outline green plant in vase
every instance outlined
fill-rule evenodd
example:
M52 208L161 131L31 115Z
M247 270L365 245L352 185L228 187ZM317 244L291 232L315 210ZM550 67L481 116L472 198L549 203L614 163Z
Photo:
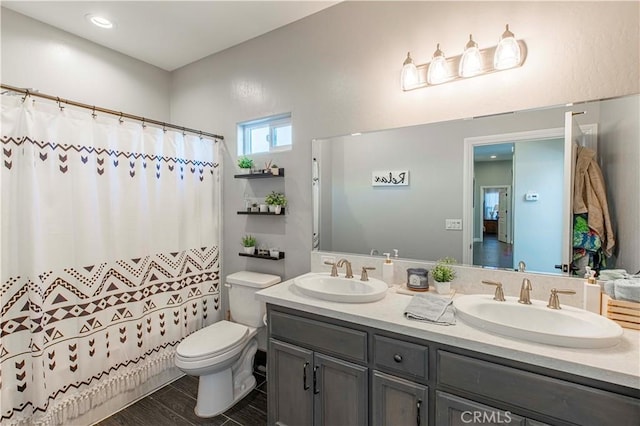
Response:
M242 245L244 248L244 252L251 255L254 254L255 250L256 242L256 238L251 235L246 235L242 237L241 241Z
M254 161L251 159L245 156L238 158L238 165L241 170L242 171L247 174L251 173L251 170L254 166Z
M276 214L281 214L281 208L287 206L287 199L285 195L276 191L272 191L271 193L267 195L265 199L265 203L269 206L269 211Z
M450 257L446 257L438 260L435 267L430 271L435 282L436 291L440 294L450 294L451 282L455 278L456 274L451 265L457 263L456 259Z

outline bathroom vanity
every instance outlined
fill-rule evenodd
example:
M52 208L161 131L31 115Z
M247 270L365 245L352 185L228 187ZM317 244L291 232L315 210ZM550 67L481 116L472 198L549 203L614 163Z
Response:
M349 304L319 300L303 295L288 281L260 292L257 296L268 304L268 417L270 425L452 425L477 424L559 425L636 425L640 416L640 333L627 329L617 346L601 349L570 349L514 340L482 332L459 321L455 326L439 326L405 319L402 312L412 297L389 291L385 298L375 303Z

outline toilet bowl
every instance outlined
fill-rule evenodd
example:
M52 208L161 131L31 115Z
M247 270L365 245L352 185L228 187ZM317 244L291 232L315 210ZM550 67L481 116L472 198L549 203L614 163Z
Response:
M222 413L231 407L255 388L256 382L253 373L253 362L258 346L255 336L264 324L265 305L255 299L255 292L281 281L279 276L242 271L228 276L226 285L229 289L229 303L234 321L220 321L199 330L186 337L176 348L175 365L186 374L199 377L198 393L195 412L199 417L212 417Z

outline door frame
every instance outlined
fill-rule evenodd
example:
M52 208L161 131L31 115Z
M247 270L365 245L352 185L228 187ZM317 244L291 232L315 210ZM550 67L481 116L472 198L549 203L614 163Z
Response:
M480 198L483 203L484 201L485 189L500 189L505 188L509 191L511 191L511 184L507 185L484 185L480 186ZM482 231L479 239L474 237L473 242L483 242L484 240ZM511 216L512 210L513 199L509 207L509 211L508 216ZM484 220L484 212L482 209L481 214L481 219ZM510 238L512 233L510 228L509 233ZM511 220L509 220L509 228L511 223ZM474 218L475 219L478 217Z
M564 139L565 133L564 127L527 131L480 136L468 137L464 138L463 179L463 223L466 224L463 228L463 249L462 264L473 265L473 234L474 222L473 211L474 171L474 148L475 146L548 139ZM585 146L593 149L597 149L597 124L587 124L579 126L583 133L585 140ZM512 216L512 224L514 219Z

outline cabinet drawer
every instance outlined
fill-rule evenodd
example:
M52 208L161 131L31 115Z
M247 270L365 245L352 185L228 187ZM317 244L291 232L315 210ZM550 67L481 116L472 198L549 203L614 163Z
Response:
M268 325L271 337L315 350L328 354L336 355L349 360L359 361L363 363L367 362L367 333L365 332L296 316L271 310L269 318Z
M637 420L640 416L640 400L585 386L472 358L443 351L438 351L437 379L439 384L472 393L496 401L502 402L561 420L582 425L592 425L613 424L617 426L628 425L637 425Z
M378 335L374 335L374 364L377 369L386 370L405 377L428 379L428 348L420 345Z

